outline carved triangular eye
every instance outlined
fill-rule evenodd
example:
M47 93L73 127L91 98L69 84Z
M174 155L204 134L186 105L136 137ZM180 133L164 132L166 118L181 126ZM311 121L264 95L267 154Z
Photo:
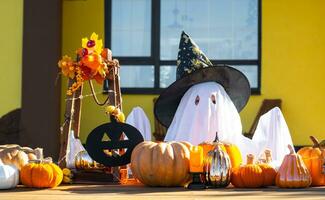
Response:
M123 138L125 139L123 140L127 139L127 137L125 133L123 131L120 137Z
M103 136L101 141L104 142L105 141L106 142L111 141L111 139L106 132Z
M195 105L198 105L200 100L200 96L199 98L198 94L195 100Z
M214 94L211 95L211 100L213 104L216 104L216 98Z

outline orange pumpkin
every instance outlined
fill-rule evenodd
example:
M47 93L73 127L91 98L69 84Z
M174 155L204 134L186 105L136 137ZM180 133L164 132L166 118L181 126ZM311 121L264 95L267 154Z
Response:
M41 150L37 156L37 158L39 159L30 161L29 163L21 168L20 175L20 179L23 185L24 185L28 187L45 188L52 188L58 186L62 181L63 177L63 173L61 169L56 164L52 163L52 159L43 159L42 151Z
M236 187L255 188L263 186L264 180L264 178L263 171L259 165L255 164L254 163L254 155L248 153L247 158L247 164L234 168L233 171L231 179L232 184Z
M216 132L216 137L214 141L215 142L204 142L198 145L201 146L202 146L205 159L207 156L208 152L214 150L216 146L219 146L223 151L227 153L229 157L231 162L231 166L234 168L240 166L241 162L242 164L242 159L240 150L239 149L236 145L232 144L225 143L221 143L218 138L218 134Z
M32 162L22 167L20 174L21 183L28 187L45 188L52 188L57 186L62 182L63 176L62 170L56 165L52 163L48 163L36 162L34 163Z
M261 169L262 169L264 178L263 186L271 186L275 184L275 178L277 173L275 169L270 164L272 160L272 157L271 152L268 148L264 153L265 153L265 163L262 163L258 164Z
M254 156L251 154L247 155L247 164L243 166L240 166L233 168L231 178L231 182L235 187L244 188L253 188L265 186L269 186L274 185L276 174L276 170L268 163L272 160L271 156L271 152L267 149L265 152L266 159L265 163L254 164Z
M241 177L240 170L241 169L239 165L238 167L233 168L232 170L231 177L231 181L232 185L238 188L243 188L245 187Z
M133 151L131 157L131 169L134 176L136 178L141 182L146 185L153 186L184 186L189 182L191 177L189 171L190 150L191 144L184 142L160 142L158 143L149 141L145 141L137 145Z
M289 150L290 148L290 153L284 157L283 161L280 167L276 177L276 184L278 187L285 188L302 188L310 186L311 182L312 182L310 174L302 159L300 155L295 153L292 146L288 145Z
M240 151L238 147L234 144L229 144L225 143L224 146L226 149L226 151L230 158L231 164L234 167L240 166L243 161L242 160L241 152Z
M325 170L324 168L325 162L325 148L322 147L318 141L314 136L310 136L310 139L313 141L314 145L313 147L305 147L299 150L298 153L302 158L311 175L312 179L312 186L324 186L325 184L325 174L323 170Z

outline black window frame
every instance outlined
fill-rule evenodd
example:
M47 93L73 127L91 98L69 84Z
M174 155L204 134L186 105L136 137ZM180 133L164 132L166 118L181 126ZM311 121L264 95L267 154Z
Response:
M160 60L160 36L161 0L151 0L151 56L145 57L131 57L119 56L115 57L113 52L114 58L118 59L121 66L126 65L143 65L154 66L154 88L138 88L140 87L132 88L121 88L121 92L124 94L159 94L166 88L160 88L160 66L172 65L176 65L176 60ZM251 88L251 94L256 95L261 95L261 50L262 46L261 41L261 34L262 26L261 28L262 14L262 0L258 0L258 20L257 24L258 36L257 59L231 60L210 60L214 64L243 65L257 65L257 78L258 88ZM105 45L107 48L111 48L112 31L112 0L105 0L104 16L105 18L104 23L105 31ZM107 84L104 84L104 91L107 91Z

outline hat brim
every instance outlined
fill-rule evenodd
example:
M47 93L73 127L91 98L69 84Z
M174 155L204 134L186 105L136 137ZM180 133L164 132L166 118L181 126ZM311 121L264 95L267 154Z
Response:
M201 69L194 72L181 78L173 83L161 93L154 106L154 114L156 118L160 123L166 127L169 127L171 123L176 112L178 106L183 96L190 87L196 84L204 82L216 82L222 85L230 98L239 112L244 108L247 103L251 93L251 90L249 82L245 75L243 73L236 69L227 65L217 65Z

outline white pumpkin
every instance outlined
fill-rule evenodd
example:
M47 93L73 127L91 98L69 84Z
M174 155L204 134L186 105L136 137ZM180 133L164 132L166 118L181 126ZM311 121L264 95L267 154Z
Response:
M7 189L14 188L18 185L19 181L19 171L15 166L11 165L7 165L3 164L3 163L0 158L0 189Z

